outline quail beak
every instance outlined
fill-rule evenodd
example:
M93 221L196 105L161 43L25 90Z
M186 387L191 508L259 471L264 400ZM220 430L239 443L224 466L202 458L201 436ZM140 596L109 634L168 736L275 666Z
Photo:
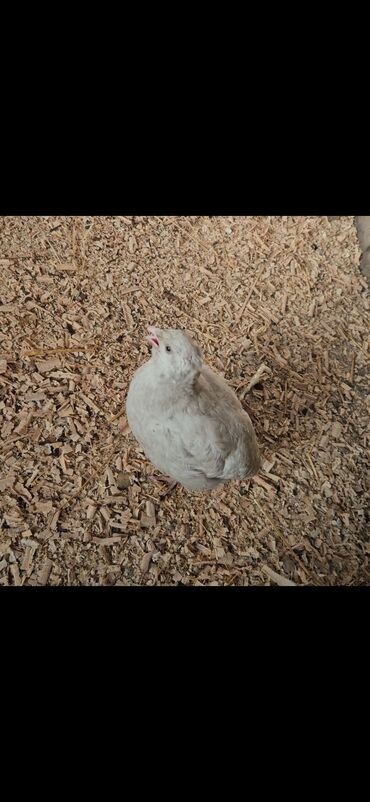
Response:
M149 334L145 338L149 343L157 348L159 348L159 340L157 335L157 331L159 331L154 327L149 325L148 330Z

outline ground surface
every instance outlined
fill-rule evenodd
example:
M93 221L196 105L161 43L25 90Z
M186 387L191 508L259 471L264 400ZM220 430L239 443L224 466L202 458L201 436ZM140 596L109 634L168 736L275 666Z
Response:
M0 269L2 279L0 309L0 584L247 585L291 582L320 585L368 584L369 578L369 290L359 268L359 253L353 219L293 218L22 218L0 219ZM143 338L146 324L187 328L200 344L209 363L223 373L236 390L252 418L264 457L264 469L256 482L232 483L211 494L190 494L179 488L163 500L160 488L147 478L153 469L137 447L121 414L130 377L148 354ZM258 383L245 393L248 383L262 364L267 368Z

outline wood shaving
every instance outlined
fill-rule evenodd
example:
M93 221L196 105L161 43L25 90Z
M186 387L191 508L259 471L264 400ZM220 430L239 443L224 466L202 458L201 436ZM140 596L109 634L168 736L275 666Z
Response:
M369 551L370 438L369 287L359 268L360 255L353 218L299 217L0 217L1 336L0 350L0 585L240 585L369 585ZM255 481L229 483L211 494L188 493L180 487L161 497L162 486L149 478L153 471L131 434L125 416L125 399L130 378L149 353L143 336L149 325L186 328L201 346L208 363L227 378L253 420L263 457L263 467Z

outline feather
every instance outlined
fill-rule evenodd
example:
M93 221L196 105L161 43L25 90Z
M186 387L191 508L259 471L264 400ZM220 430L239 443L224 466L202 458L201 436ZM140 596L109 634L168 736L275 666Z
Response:
M257 442L252 423L236 395L221 376L202 363L200 350L185 332L177 330L166 330L150 327L153 348L151 359L137 370L131 382L128 393L126 406L127 418L131 429L146 455L157 468L190 490L212 489L225 481L250 477L257 473L261 464Z

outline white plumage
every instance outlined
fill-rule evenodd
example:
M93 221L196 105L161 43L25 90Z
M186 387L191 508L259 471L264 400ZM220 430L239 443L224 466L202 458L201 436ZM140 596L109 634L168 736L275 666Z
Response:
M200 350L186 333L180 330L163 330L149 326L150 335L148 339L153 346L151 359L139 368L132 379L127 396L126 409L128 422L133 433L149 459L160 471L190 490L210 490L226 481L251 477L257 473L261 465L257 442L252 423L235 394L222 377L203 364Z

